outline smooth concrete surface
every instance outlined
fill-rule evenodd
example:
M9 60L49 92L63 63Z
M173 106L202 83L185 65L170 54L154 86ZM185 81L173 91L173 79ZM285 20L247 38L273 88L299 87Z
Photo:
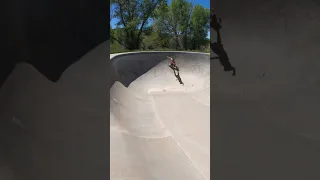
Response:
M79 180L98 179L109 179L108 173L109 167L109 136L108 132L109 124L108 120L110 115L108 108L109 107L108 94L109 88L106 68L108 67L108 50L109 42L104 42L83 57L76 63L69 67L58 82L54 83L50 81L29 64L22 63L17 65L12 73L3 85L0 94L0 120L1 118L0 131L2 136L0 150L0 158L4 157L4 165L0 164L0 171L4 171L15 180L68 180L75 179Z
M110 179L115 180L133 179L138 180L175 180L179 179L190 180L205 180L210 179L210 65L209 54L186 52L138 52L134 53L114 54L110 55L111 62L114 68L114 83L110 90L110 165ZM168 67L170 63L166 56L171 56L176 60L184 86L177 81L172 69Z
M212 172L212 179L227 180L233 179L262 180L279 179L283 180L320 179L320 150L319 146L320 132L320 115L319 111L320 103L320 50L320 5L318 1L307 1L244 0L238 1L224 0L214 2L216 13L222 18L222 26L221 33L224 46L230 57L231 62L237 69L237 77L232 77L230 73L225 73L217 61L211 61L211 84L213 85L211 93L212 117L212 158L211 162ZM215 33L211 31L212 41L216 40Z

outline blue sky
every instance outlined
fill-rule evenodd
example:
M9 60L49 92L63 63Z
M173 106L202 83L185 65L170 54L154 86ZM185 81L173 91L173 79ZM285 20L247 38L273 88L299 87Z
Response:
M200 4L201 5L206 8L210 9L210 1L208 0L191 0L194 5ZM111 27L115 27L115 24L119 21L116 19L112 19L111 22ZM207 37L210 38L210 30ZM169 5L171 2L171 0L168 0ZM112 10L112 7L111 8Z

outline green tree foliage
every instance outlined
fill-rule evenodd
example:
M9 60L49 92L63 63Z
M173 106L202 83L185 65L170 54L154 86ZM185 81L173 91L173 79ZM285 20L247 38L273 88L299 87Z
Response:
M191 30L191 49L197 49L206 44L207 43L208 43L207 35L210 28L209 22L210 20L210 13L209 9L207 9L199 5L195 5L194 9L191 16L191 22L190 26Z
M111 47L114 43L117 47L117 48L122 47L130 51L135 50L169 49L182 50L206 50L209 45L209 40L207 39L207 35L210 28L209 25L209 10L200 5L193 5L189 0L172 0L170 4L168 4L167 0L112 0L111 3L113 7L111 13L112 18L118 19L117 27L110 31L111 39Z
M154 11L162 0L111 0L111 4L112 4L114 8L113 17L119 19L118 26L123 26L124 35L126 39L124 42L124 46L130 50L139 49L142 38L141 37L143 32L148 24L150 20L153 16Z

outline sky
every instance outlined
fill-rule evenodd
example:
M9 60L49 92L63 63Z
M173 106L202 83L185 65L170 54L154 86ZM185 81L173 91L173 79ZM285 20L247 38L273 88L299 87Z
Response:
M201 5L206 8L210 9L210 1L208 0L192 0L193 4L196 5L198 4ZM119 21L116 19L112 19L111 22L111 26L112 28L116 26L114 25ZM210 32L209 30L208 35L207 37L210 38ZM168 0L169 5L171 2L171 0ZM112 7L111 8L112 10Z

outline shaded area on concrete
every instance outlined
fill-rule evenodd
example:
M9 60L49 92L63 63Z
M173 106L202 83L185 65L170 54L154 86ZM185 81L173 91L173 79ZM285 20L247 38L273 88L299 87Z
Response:
M12 71L16 63L21 62L27 62L33 66L51 81L58 81L62 73L72 64L78 60L84 55L99 44L109 39L109 26L108 22L109 13L106 8L108 6L107 2L101 1L87 1L83 0L77 1L45 1L33 0L31 1L17 0L4 3L3 9L6 9L3 23L7 26L0 31L4 39L2 48L3 52L1 55L7 59L1 61L0 70L0 86Z
M65 1L15 0L1 2L1 21L3 26L0 30L1 43L0 80L0 169L1 178L30 180L55 179L108 179L108 132L108 125L105 121L109 116L109 108L101 110L101 107L108 107L109 103L101 104L103 99L108 99L108 88L104 91L101 78L106 81L108 73L97 70L101 66L107 67L106 59L109 54L108 46L104 46L105 50L91 56L89 66L75 70L77 77L69 77L62 74L74 63L83 58L84 55L109 38L109 14L107 1L93 1L77 0ZM20 118L24 128L13 122L14 117ZM92 73L92 68L96 70L94 79ZM60 81L60 76L64 77L64 83ZM106 95L100 95L103 90ZM90 107L95 107L95 110L90 110ZM106 61L100 61L102 57ZM59 81L58 84L51 83ZM98 86L96 81L100 81ZM94 95L91 91L96 91Z
M209 54L185 52L140 52L118 55L111 55L111 60L113 64L116 75L118 81L114 82L110 90L110 133L111 179L138 179L143 180L158 179L175 180L179 179L192 180L203 180L210 179L210 111L210 63ZM180 72L179 74L184 82L184 87L177 81L173 70L169 67L170 61L165 57L170 56L175 59Z
M215 86L211 89L212 113L212 153L213 157L211 162L212 178L222 180L233 179L260 180L275 179L319 179L320 155L319 139L320 117L319 112L320 100L319 96L320 88L320 53L318 48L320 43L319 33L320 29L319 19L320 5L318 1L266 1L262 0L252 1L248 0L232 1L215 1L217 14L221 17L223 24L221 31L224 45L231 60L237 68L237 77L230 77L221 71L219 63L215 61L211 61L211 82Z

